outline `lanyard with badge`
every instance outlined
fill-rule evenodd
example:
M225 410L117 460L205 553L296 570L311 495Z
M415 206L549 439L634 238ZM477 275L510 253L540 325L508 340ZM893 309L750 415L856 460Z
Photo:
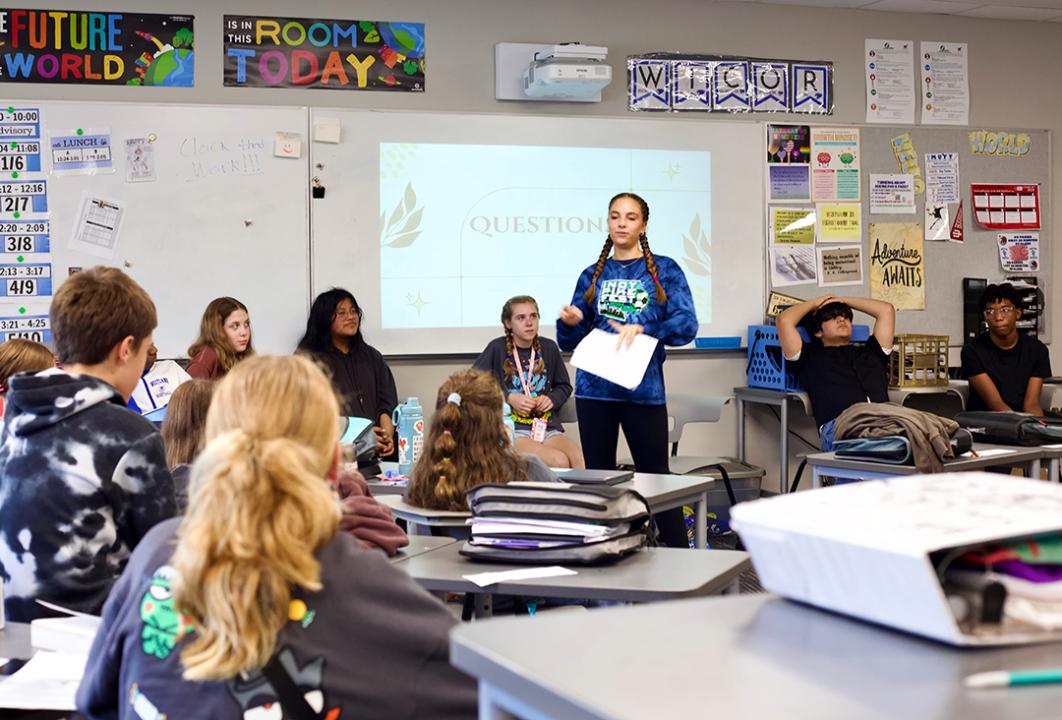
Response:
M527 378L525 379L517 347L514 346L512 352L517 374L524 393L528 398L532 398L532 392L530 388L531 379L536 357L534 346L532 345L528 363ZM532 418L531 427L531 436L534 441L541 442L545 441L547 426L547 421L541 417Z

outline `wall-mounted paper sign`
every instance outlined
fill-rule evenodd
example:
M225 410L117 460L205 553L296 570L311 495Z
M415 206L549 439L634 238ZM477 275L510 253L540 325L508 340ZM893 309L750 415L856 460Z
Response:
M299 133L283 132L275 132L274 156L284 158L292 158L296 159L301 157L302 141L302 137Z
M825 243L836 242L859 242L862 238L861 205L857 203L848 203L833 205L821 204L817 206L818 210L818 240Z
M972 213L976 222L984 228L1005 230L1022 229L1040 229L1039 184L997 184L971 183Z
M816 213L814 207L770 207L770 239L773 244L811 244L815 243Z
M829 287L847 285L861 285L863 281L862 248L858 245L850 246L821 246L817 248L819 272L819 284L823 287Z
M997 237L1001 266L1004 272L1036 272L1040 270L1039 247L1039 233L999 233Z

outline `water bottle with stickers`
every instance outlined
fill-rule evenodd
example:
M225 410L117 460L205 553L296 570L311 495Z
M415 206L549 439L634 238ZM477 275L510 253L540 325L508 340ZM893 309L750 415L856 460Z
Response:
M399 471L401 475L409 477L412 469L422 453L424 429L423 411L416 397L409 397L406 402L401 404L394 410L392 418L398 430L398 453Z
M506 434L509 440L510 444L515 444L515 423L512 416L512 408L507 402L503 402L503 423L505 427Z

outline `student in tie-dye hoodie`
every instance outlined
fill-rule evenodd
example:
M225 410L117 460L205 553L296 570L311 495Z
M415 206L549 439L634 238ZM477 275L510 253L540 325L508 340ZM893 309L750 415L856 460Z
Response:
M64 282L53 298L50 315L56 351L64 369L15 376L10 383L0 448L0 574L3 578L5 611L9 620L24 621L52 614L34 602L37 598L85 612L98 613L134 547L155 524L176 514L174 491L160 436L151 423L124 406L142 373L157 317L153 302L141 287L118 269L100 267L75 274Z

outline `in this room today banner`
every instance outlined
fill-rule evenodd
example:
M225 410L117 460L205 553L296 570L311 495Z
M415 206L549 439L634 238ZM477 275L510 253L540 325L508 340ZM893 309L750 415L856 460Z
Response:
M0 82L126 85L189 87L194 86L194 53L193 16L181 15L0 8Z
M251 87L293 87L420 92L425 89L425 29L423 23L317 19L226 15L224 19L224 84L228 86Z

